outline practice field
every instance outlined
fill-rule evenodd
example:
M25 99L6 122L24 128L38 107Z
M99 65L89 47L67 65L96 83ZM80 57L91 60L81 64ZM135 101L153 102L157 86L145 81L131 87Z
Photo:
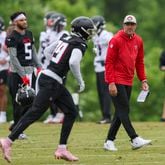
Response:
M135 122L133 123L138 133L144 138L152 140L152 145L147 146L138 150L132 150L129 139L122 127L117 137L116 144L117 149L118 147L118 152L112 152L103 150L103 144L106 137L109 125L100 125L93 123L80 122L76 122L73 128L71 135L69 139L68 147L70 151L74 154L79 157L80 160L77 162L67 162L63 160L58 160L54 159L53 153L58 144L61 125L59 123L58 125L52 124L46 125L42 123L35 123L28 128L25 132L29 138L26 140L18 140L13 144L12 151L12 165L58 165L62 164L87 165L165 165L165 123L155 122ZM8 130L9 124L0 124L0 136L2 137L7 136L9 132ZM2 153L0 150L0 165L7 165L8 163L2 159Z

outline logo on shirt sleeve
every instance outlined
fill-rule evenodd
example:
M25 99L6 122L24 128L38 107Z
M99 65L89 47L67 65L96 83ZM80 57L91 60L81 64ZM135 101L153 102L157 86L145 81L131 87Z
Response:
M112 44L110 44L110 48L113 48L114 45Z

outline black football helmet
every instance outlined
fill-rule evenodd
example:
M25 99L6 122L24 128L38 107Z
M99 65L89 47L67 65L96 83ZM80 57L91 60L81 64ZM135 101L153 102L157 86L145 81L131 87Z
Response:
M71 31L72 33L77 35L81 37L86 40L90 39L95 33L96 29L94 24L92 20L89 17L81 16L76 18L71 22Z
M0 17L0 31L3 31L5 28L4 21L2 17Z
M103 16L94 16L91 18L95 25L97 29L97 33L99 33L105 28L105 24L106 24L105 20Z
M60 13L55 13L53 14L52 14L50 18L51 24L51 26L54 28L52 29L56 31L59 32L65 28L67 24L67 20L65 16L66 15L64 15Z
M36 95L35 94L35 93L34 89L29 86L21 86L18 90L16 94L16 99L15 99L18 104L24 107L28 107L28 106L32 105L34 99Z

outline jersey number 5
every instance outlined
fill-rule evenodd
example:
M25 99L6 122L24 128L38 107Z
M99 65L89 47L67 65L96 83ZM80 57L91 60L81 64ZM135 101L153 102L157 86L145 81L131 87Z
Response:
M32 54L31 43L27 43L23 44L25 45L25 55L26 53L25 58L27 60L31 60L32 58Z

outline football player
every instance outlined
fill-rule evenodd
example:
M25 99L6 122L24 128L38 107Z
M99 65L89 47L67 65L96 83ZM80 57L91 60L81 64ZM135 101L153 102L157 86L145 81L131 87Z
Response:
M46 68L45 61L44 50L46 46L47 48L49 40L48 36L49 34L52 30L52 24L50 20L51 15L55 14L57 12L51 11L49 12L47 12L44 17L43 22L44 20L44 25L45 31L42 31L40 34L39 41L39 45L38 54L37 54L39 59L41 63L43 68Z
M49 21L51 25L52 29L52 31L49 31L51 32L47 34L47 45L49 45L53 42L55 42L61 38L61 37L65 35L65 36L69 35L69 32L65 30L66 24L67 26L67 21L65 15L64 15L60 13L55 13L50 16L50 21ZM50 107L50 116L49 114L46 120L44 120L44 122L45 124L50 123L62 123L64 118L64 115L60 109L54 104L53 103ZM50 61L45 57L44 65L44 69L48 65Z
M108 84L105 82L104 77L105 68L104 64L105 62L106 52L108 45L109 42L113 35L110 31L109 33L105 28L106 24L104 17L100 16L93 16L92 19L97 29L97 33L95 35L92 39L94 45L94 49L93 49L96 56L95 55L94 62L94 68L96 75L96 82L99 100L102 115L102 119L97 123L102 124L110 123L111 121L111 99L110 95L108 91Z
M36 88L37 92L38 92L32 106L21 118L8 137L0 139L0 145L2 149L3 153L5 159L9 162L11 161L11 149L12 143L16 140L20 133L24 131L28 126L40 118L43 114L48 108L51 102L55 102L58 107L62 110L65 115L61 130L59 144L54 154L55 158L59 159L63 159L69 161L77 161L78 157L74 156L72 153L67 150L67 141L78 113L72 98L71 94L63 84L63 76L64 78L70 69L79 85L79 92L81 92L85 89L85 85L82 76L80 68L80 62L86 50L87 46L86 41L90 39L93 34L95 30L95 27L92 20L90 18L81 16L74 19L71 23L71 35L62 37L58 42L53 42L50 46L45 49L46 57L51 59L49 66L45 70L41 71L39 75L37 80L38 88Z
M36 67L38 73L40 70L41 66L38 61L36 54L36 50L35 49L33 36L31 31L27 30L27 25L28 27L26 15L24 12L20 11L21 12L16 12L10 16L11 20L14 26L14 30L12 31L10 35L8 35L6 39L6 43L8 50L8 51L10 58L11 71L9 77L9 91L11 95L12 99L13 113L14 124L9 128L12 130L19 120L25 108L21 106L16 102L15 97L16 99L16 94L21 84L28 85L32 85L32 82L29 77L31 76L34 70L34 67ZM19 138L23 138L26 137L25 134L21 134Z
M6 36L6 32L4 31L5 27L4 25L4 21L2 17L0 17L0 124L3 123L5 123L7 120L6 116L7 100L7 80L8 76L9 62L9 57L6 49L5 42Z

